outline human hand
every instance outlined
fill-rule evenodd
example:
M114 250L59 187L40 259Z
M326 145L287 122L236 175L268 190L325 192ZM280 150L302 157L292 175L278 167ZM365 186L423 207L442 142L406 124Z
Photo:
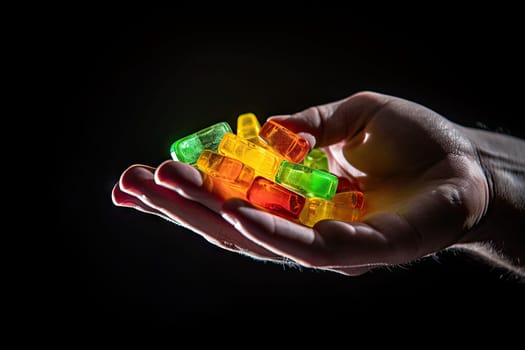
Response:
M301 134L314 146L323 149L329 158L330 171L336 175L355 178L365 196L365 214L362 221L350 223L331 220L320 221L312 229L257 209L242 200L232 199L225 202L205 190L200 172L189 165L173 161L166 161L157 168L135 165L126 170L112 192L115 205L132 207L145 212L162 216L200 234L211 242L223 248L243 253L256 258L277 261L291 261L304 266L341 272L352 275L363 273L376 266L405 263L440 250L462 241L469 229L483 217L488 205L488 185L474 148L460 127L423 106L395 97L366 92L353 95L344 100L322 106L310 108L294 115L274 117L276 121L293 131Z

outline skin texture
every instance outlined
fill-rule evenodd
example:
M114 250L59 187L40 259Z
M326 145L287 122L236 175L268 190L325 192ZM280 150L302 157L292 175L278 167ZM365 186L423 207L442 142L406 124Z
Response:
M522 140L468 128L455 124L425 107L396 97L369 92L361 92L340 101L307 109L297 114L271 117L277 122L306 138L312 147L319 147L327 153L331 172L356 180L365 196L365 214L361 222L349 223L330 220L322 221L309 228L257 209L241 199L221 200L205 190L200 172L189 165L173 161L166 161L156 168L143 165L134 165L125 170L113 191L113 201L116 205L133 208L162 217L192 230L220 247L256 258L279 262L288 261L308 267L328 270L350 275L359 275L375 267L405 263L450 247L457 247L470 251L523 276L523 251L524 165L509 156L509 152L519 158L525 150ZM505 216L518 220L503 233L498 230L505 222ZM510 161L512 171L502 173Z

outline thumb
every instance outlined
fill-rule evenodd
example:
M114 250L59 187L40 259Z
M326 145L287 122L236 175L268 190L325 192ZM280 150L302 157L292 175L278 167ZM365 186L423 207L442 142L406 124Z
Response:
M390 96L372 92L359 92L342 100L318 106L312 107L291 115L281 115L268 118L275 121L294 132L299 134L307 139L312 148L317 147L329 146L345 139L351 138L360 132L379 109L393 98Z

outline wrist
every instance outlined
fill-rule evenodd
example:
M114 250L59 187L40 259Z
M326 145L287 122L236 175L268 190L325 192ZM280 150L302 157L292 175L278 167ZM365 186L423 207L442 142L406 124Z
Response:
M476 129L464 128L464 133L472 143L480 168L484 175L487 188L487 199L486 208L475 225L465 235L460 243L475 243L477 252L483 250L485 256L492 256L492 261L497 260L503 262L499 265L511 265L519 269L524 267L525 257L525 170L525 161L522 160L525 153L525 141L508 136Z

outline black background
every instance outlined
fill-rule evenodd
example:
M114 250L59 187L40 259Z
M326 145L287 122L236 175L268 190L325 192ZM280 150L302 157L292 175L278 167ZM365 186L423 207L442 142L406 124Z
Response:
M473 126L478 124L523 138L524 130L521 126L523 55L519 53L519 26L511 19L496 27L483 19L467 25L461 18L414 16L386 21L370 15L347 16L338 10L292 19L286 16L191 16L185 11L139 9L98 11L83 9L50 20L53 61L62 104L57 118L59 135L59 187L61 247L62 258L58 269L61 285L54 294L64 320L97 322L142 321L161 326L166 321L199 318L255 318L292 319L296 317L329 320L342 316L352 321L367 313L382 317L395 310L417 317L456 308L464 315L480 309L498 312L523 309L523 287L499 269L494 269L465 256L443 253L407 266L377 271L353 278L331 273L298 269L258 262L214 247L196 235L153 216L112 205L110 193L121 172L134 162L156 166L169 157L169 146L175 139L219 121L228 121L233 127L239 114L253 111L261 121L271 115L297 112L309 106L331 102L362 90L372 90L414 100L461 124Z

